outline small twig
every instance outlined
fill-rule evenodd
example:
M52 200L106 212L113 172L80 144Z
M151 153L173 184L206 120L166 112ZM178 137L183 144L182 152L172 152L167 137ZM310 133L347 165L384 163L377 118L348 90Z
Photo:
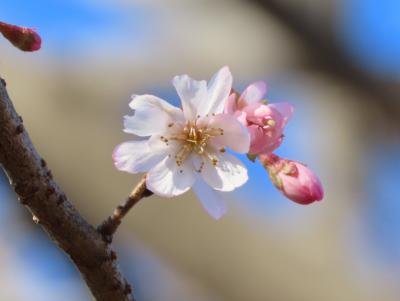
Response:
M107 243L111 243L113 235L116 231L118 227L121 223L124 217L135 204L139 202L142 198L147 197L152 195L153 193L146 188L145 176L136 186L132 191L124 203L118 206L114 211L112 215L111 215L98 226L98 232L102 234L103 238Z

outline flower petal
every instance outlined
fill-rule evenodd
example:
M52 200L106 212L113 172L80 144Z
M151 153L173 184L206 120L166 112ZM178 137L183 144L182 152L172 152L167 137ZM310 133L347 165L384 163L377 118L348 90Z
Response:
M204 164L205 164L204 159L204 157L197 155L192 155L191 158L194 169L196 172L200 173L202 169Z
M251 144L249 152L251 154L257 154L263 151L266 146L271 140L268 136L264 134L264 132L262 128L256 125L249 125L248 128L250 134L251 140Z
M152 135L148 140L147 145L148 143L149 151L152 152L157 152L164 151L165 155L170 155L174 154L178 150L181 145L179 142L171 140L166 141L165 139L166 138L161 135Z
M146 178L146 185L149 190L156 194L160 196L167 197L171 197L179 195L189 190L193 184L195 180L195 172L190 158L184 162L181 166L178 166L173 158L168 156L158 164L149 171Z
M278 103L274 103L267 105L270 107L271 107L279 112L282 116L284 120L284 125L286 125L289 120L292 116L294 111L294 107L290 104L285 102L282 102Z
M208 95L201 108L197 113L202 116L213 113L218 114L223 112L225 103L231 91L232 85L232 75L228 67L226 66L220 69L212 78L208 84Z
M211 117L208 126L210 128L219 128L223 129L223 135L217 136L210 139L210 144L217 149L224 147L228 147L236 152L241 153L246 153L249 151L250 143L250 137L247 129L237 120L235 116L224 114L218 114L218 115Z
M131 173L147 172L149 170L163 159L167 155L163 149L154 150L150 151L148 144L148 140L140 140L138 141L130 141L119 144L114 150L112 156L114 163L115 167L119 170L124 171Z
M133 116L124 116L124 132L131 133L140 136L149 136L153 134L162 133L168 128L168 124L177 121L183 121L183 115L181 110L173 106L167 102L155 96L149 95L135 95L129 105L135 111Z
M220 218L226 213L227 209L224 199L221 197L220 192L214 190L209 186L200 178L198 178L192 188L204 208L213 218L218 220Z
M248 179L247 170L241 161L234 156L227 153L221 153L217 156L218 160L216 166L212 165L209 161L203 162L205 163L201 172L201 174L205 182L213 188L213 189L223 191L231 191L238 187L242 186Z
M207 85L206 81L197 81L191 78L187 75L183 75L179 76L175 76L173 79L173 84L181 100L183 110L186 120L194 120L199 113L198 108L203 105L207 97Z
M244 91L241 95L239 101L242 105L248 105L259 102L262 100L266 93L266 86L265 82L261 81L257 81L257 82L250 84Z
M244 126L247 126L248 125L247 118L247 114L243 111L236 111L234 115L239 122Z
M236 93L231 93L228 97L228 98L225 104L224 111L225 114L234 114L237 109L237 103L238 97Z

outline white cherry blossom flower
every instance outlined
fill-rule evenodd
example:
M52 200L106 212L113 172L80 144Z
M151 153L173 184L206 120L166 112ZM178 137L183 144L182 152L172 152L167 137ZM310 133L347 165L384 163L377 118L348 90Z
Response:
M213 77L208 84L204 81L197 81L192 79L187 75L177 76L172 80L182 104L182 109L173 106L167 102L155 96L149 95L135 95L129 105L134 111L134 116L124 116L124 131L143 138L126 142L117 146L113 153L113 159L117 169L131 173L147 172L146 181L147 188L157 195L171 197L179 195L192 188L200 199L204 208L216 219L220 218L226 211L224 203L220 196L220 191L231 191L245 183L248 179L246 167L234 156L226 152L227 148L239 153L247 153L249 149L250 139L248 132L237 120L234 116L223 114L224 106L231 90L232 82L232 76L228 67L223 67Z

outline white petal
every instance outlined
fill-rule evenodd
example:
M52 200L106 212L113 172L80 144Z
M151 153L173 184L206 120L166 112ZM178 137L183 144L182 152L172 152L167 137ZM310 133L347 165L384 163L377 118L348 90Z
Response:
M220 128L224 130L223 135L217 136L210 139L210 144L216 149L223 147L228 147L233 150L239 153L246 153L249 151L250 143L250 136L246 127L245 127L238 121L236 117L232 115L222 114L218 114L218 115L211 117L208 126L210 128Z
M237 94L235 93L231 93L228 97L226 102L225 103L224 109L224 113L228 114L232 114L233 115L237 109L237 103L238 99L237 98Z
M244 91L240 97L239 101L243 101L248 105L256 103L261 101L265 95L266 93L266 86L265 82L261 81L257 81L257 82L250 84Z
M198 178L192 188L204 208L214 219L218 219L222 217L226 213L227 209L224 199L220 196L221 192L219 192L214 190L204 182L201 178Z
M129 105L135 111L133 116L124 116L124 132L131 133L140 136L149 136L154 134L161 133L167 129L170 123L183 120L183 115L181 110L173 106L167 102L155 96L149 95L135 95Z
M154 193L160 196L167 197L171 197L179 195L189 190L193 184L195 180L195 172L190 158L184 162L181 166L177 166L173 157L166 157L166 158L149 171L146 177L146 184L148 189Z
M192 155L191 158L194 169L196 172L200 172L200 171L203 167L204 163L205 164L203 156L196 155Z
M168 140L168 142L165 141L165 139L161 139L162 135L152 135L148 140L147 145L148 143L149 151L152 152L158 152L162 151L166 154L175 154L179 147L181 147L181 143L172 140Z
M138 141L130 141L119 144L114 150L112 156L114 164L117 169L131 173L146 172L149 170L162 160L166 155L165 150L161 149L155 151L151 151L148 145L147 140L142 140Z
M248 179L247 170L240 160L234 156L227 153L221 153L217 155L218 161L215 167L207 160L205 163L201 174L205 182L213 188L217 190L224 191L231 191L238 187L242 186Z
M211 79L208 84L208 96L205 102L202 106L202 111L198 113L202 116L213 113L218 114L223 112L225 104L229 95L231 91L233 78L229 69L226 65L218 71Z
M175 76L173 79L173 84L181 100L183 110L186 120L194 120L199 113L197 108L203 104L207 97L207 85L206 81L197 81L191 78L187 75L182 75L180 76Z

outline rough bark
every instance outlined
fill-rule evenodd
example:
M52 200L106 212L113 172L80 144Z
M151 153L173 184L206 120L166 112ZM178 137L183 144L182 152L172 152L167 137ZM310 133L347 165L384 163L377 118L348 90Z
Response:
M71 259L80 272L96 300L102 301L135 300L131 291L131 287L123 276L118 266L117 257L110 244L104 241L102 235L91 225L86 221L68 199L65 194L52 177L51 171L36 150L23 124L22 118L16 112L6 90L5 81L1 79L0 86L0 162L7 174L11 184L21 202L32 214L35 221L40 224L50 237Z

